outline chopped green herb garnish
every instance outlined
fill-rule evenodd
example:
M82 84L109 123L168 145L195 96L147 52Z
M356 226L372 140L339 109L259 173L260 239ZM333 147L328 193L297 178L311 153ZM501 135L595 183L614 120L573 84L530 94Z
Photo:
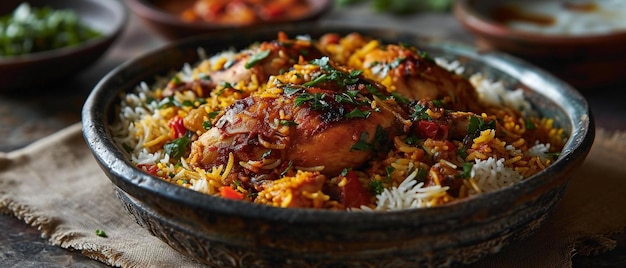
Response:
M325 100L324 99L328 96L324 93L316 93L312 94L308 93L303 93L299 95L294 99L294 104L298 107L305 103L310 103L312 109L317 110L325 110L329 108L331 108L330 107L329 103Z
M248 69L252 68L255 65L270 55L270 50L263 50L251 56L249 60L245 65L245 68Z
M226 88L223 88L219 89L219 90L215 92L216 96L220 96L224 92Z
M195 107L195 105L193 101L188 100L184 100L181 104L183 106L191 107Z
M416 179L420 182L422 182L426 180L428 174L428 170L423 168L419 168L417 174Z
M228 82L224 81L223 80L220 84L221 87L225 89L230 88L234 88L232 84Z
M345 168L341 171L340 175L344 177L347 176L348 172L352 169L350 168Z
M267 150L269 151L264 152L262 156L263 159L267 158L272 152L272 150Z
M548 157L550 157L554 159L558 158L560 155L560 153L558 152L546 152L548 153L543 153Z
M294 99L294 105L297 107L299 107L306 102L314 99L313 95L312 95L308 93L304 93L299 95Z
M366 151L370 150L375 151L383 151L383 150L387 144L388 136L387 132L381 127L383 126L378 125L375 133L373 143L368 143L369 134L366 132L362 132L358 141L351 147L351 151L355 150L360 151Z
M9 14L0 16L0 58L34 53L66 47L76 46L86 41L102 36L101 33L84 24L83 21L75 11L71 9L65 8L40 7L32 6L24 1L13 2L16 3L23 2ZM6 8L11 6L5 1L3 1L3 12L9 11Z
M465 159L468 155L466 149L467 148L460 146L457 150L457 155L463 159Z
M496 127L495 120L485 121L482 117L472 116L469 119L468 129L468 133L471 134L475 134L481 131L483 131L489 129L495 129Z
M214 112L209 112L208 115L209 118L212 119L216 118L216 116L220 114L220 111L212 111Z
M362 111L357 108L355 108L344 116L347 118L368 118L371 113L370 111Z
M366 89L367 89L369 93L381 99L387 99L387 96L380 92L377 88L372 85L368 85L370 84L366 85Z
M352 146L350 150L365 151L371 150L372 149L372 145L366 142L368 141L369 136L367 132L362 132L360 135L359 141L358 141Z
M386 147L388 144L389 139L388 138L388 133L383 129L381 125L377 125L375 136L372 146L373 150L378 152L380 151L384 151Z
M359 76L364 72L361 70L352 70L350 73L350 77L351 77L355 78Z
M536 127L532 120L528 119L525 120L525 125L526 129L530 130L534 130Z
M468 133L472 134L476 132L479 128L479 120L477 117L471 116L469 119L468 129Z
M304 86L313 86L325 82L332 81L336 83L340 86L353 85L359 82L362 71L352 71L347 74L344 72L337 70L331 65L328 57L323 57L321 58L312 60L311 64L320 66L320 68L325 72L312 80L304 84Z
M175 159L177 159L183 156L191 142L190 138L186 136L183 136L170 142L164 145L164 149L167 154L171 157Z
M409 145L416 145L420 140L417 136L413 135L412 135L405 137L405 143L407 143Z
M298 125L298 123L294 121L290 120L280 120L279 123L281 125L287 126Z
M391 176L393 172L394 170L395 172L395 168L392 166L387 166L385 170L386 172L386 179L388 182L391 181Z
M384 187L383 182L382 182L379 180L374 180L369 183L369 184L371 191L373 195L377 195L383 192L384 191Z
M100 229L96 229L95 232L96 235L100 237L108 237L105 231L104 231Z
M427 112L428 108L419 104L416 104L413 108L414 111L413 112L411 116L412 121L429 120L433 119L428 114Z
M367 101L362 101L356 98L358 97L359 91L357 90L349 90L336 95L335 96L335 101L341 103L347 103L349 104L362 105L370 103Z
M204 121L202 125L203 127L203 129L208 130L213 127L211 121Z
M391 94L394 98L399 104L405 104L409 103L409 99L401 95L396 92L392 92Z
M298 92L299 91L303 89L295 87L288 86L284 86L282 89L284 94L287 96L291 96Z
M443 101L441 100L432 100L433 105L436 107L443 107L444 105Z
M312 80L307 82L302 85L307 86L313 86L320 83L327 81L328 75L324 73L323 73Z
M463 175L462 173L463 178L469 178L471 177L471 173L473 166L474 165L470 162L465 162L463 165Z

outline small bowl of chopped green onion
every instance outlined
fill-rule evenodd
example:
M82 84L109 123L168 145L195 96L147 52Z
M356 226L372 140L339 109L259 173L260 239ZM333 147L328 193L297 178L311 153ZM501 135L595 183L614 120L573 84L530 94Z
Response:
M0 91L22 89L26 88L34 89L46 83L68 77L79 72L98 60L108 49L116 38L120 35L126 23L128 16L125 6L119 1L81 0L34 0L28 1L4 0L0 6L0 82Z

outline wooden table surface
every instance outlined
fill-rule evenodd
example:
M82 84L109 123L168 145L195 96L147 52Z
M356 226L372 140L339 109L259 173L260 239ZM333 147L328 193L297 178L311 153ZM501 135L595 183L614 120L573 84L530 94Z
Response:
M71 78L52 84L47 88L42 88L0 93L0 151L5 152L20 148L63 128L80 121L80 113L83 102L99 79L114 67L135 56L164 45L167 41L148 29L132 14L124 33L107 54L91 67ZM0 267L105 267L106 265L83 256L78 252L67 250L48 244L35 229L9 215L0 214ZM356 6L348 8L341 7L324 16L321 20L336 21L347 21L364 25L382 25L402 30L408 30L427 36L472 44L473 39L460 25L450 13L419 13L403 17L374 13L366 6ZM590 104L598 128L626 131L626 79L615 85L591 89L580 89ZM622 242L615 250L593 257L574 257L574 267L626 267L626 251Z

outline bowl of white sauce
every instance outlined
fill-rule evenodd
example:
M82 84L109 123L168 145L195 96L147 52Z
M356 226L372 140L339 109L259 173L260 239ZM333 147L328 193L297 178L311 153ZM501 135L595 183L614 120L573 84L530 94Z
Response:
M626 77L626 69L621 67L626 59L626 19L626 1L620 0L506 0L502 1L488 0L460 0L455 3L454 12L463 27L474 35L477 45L482 48L504 51L531 62L551 72L580 89L594 88L623 82Z

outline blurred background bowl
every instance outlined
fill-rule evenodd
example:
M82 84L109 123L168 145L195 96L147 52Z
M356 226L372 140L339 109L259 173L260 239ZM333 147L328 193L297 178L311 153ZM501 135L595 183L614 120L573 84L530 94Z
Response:
M579 89L586 89L614 84L626 80L626 68L622 67L626 59L626 20L626 3L619 1L604 1L590 0L586 1L530 0L457 0L454 6L454 14L463 26L474 35L478 47L485 49L497 49L514 55L537 65L551 72ZM539 28L544 27L545 32L510 26L517 21L531 22ZM599 32L592 30L593 27L606 26L621 20L621 26ZM556 26L563 23L567 20L571 21L568 26ZM617 5L613 10L601 5ZM544 10L528 8L531 4ZM595 20L591 22L586 19L593 15ZM587 23L579 28L574 23Z
M444 42L430 41L410 33L383 28L350 27L319 23L214 33L187 39L166 46L124 63L104 77L95 87L83 107L82 120L85 139L103 170L117 187L119 199L140 225L178 251L213 267L437 267L471 263L490 254L494 254L512 242L529 236L546 220L562 196L572 171L582 163L592 144L594 137L593 119L585 99L570 86L544 71L507 55L495 52L481 53L470 47ZM376 213L301 209L284 209L212 196L173 184L144 172L133 164L113 139L111 125L115 120L122 93L133 91L140 82L153 83L158 76L163 76L199 59L197 51L201 46L209 56L229 48L241 49L253 43L275 39L279 30L290 36L308 35L315 39L329 31L342 35L357 32L379 39L383 42L412 44L426 51L428 55L461 62L469 74L479 72L509 88L521 88L525 96L542 115L555 119L555 124L564 129L569 138L558 160L538 174L518 184L457 203L428 208Z
M81 23L101 33L100 37L86 41L75 46L61 48L18 56L0 57L0 91L9 90L15 90L40 86L67 77L83 70L98 60L107 50L124 29L129 14L122 3L116 0L111 1L93 0L29 0L30 7L49 7L53 9L70 9L78 15ZM0 14L9 15L24 1L16 0L3 0L0 4Z
M212 32L220 30L237 29L257 27L269 24L284 24L316 20L321 16L328 12L333 6L334 0L305 0L309 5L309 10L302 15L283 19L270 20L248 25L230 25L221 23L209 22L191 22L185 21L177 14L163 8L163 4L168 0L125 0L128 6L142 21L146 25L158 34L170 40L174 40L200 34ZM192 0L177 0L178 10L182 6L191 6L196 1Z

